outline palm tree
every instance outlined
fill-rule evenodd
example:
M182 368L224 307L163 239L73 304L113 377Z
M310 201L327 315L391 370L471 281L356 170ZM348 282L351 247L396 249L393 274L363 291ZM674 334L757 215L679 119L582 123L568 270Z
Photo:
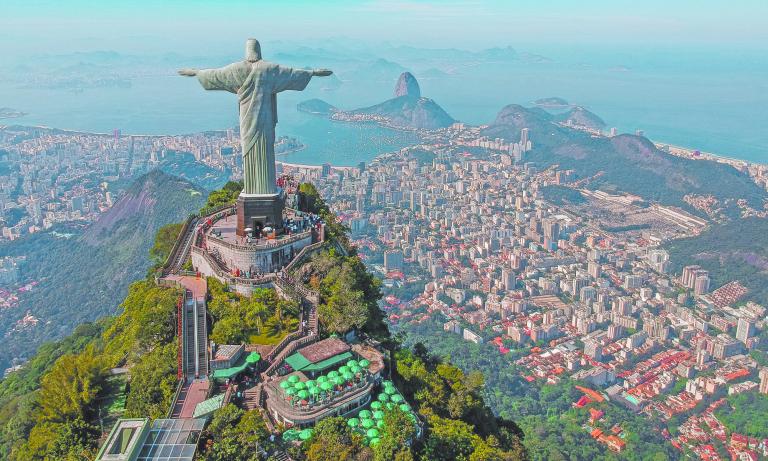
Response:
M248 308L245 320L248 325L253 325L257 331L260 336L263 327L263 323L267 318L269 313L267 308L262 302L251 300L248 304Z

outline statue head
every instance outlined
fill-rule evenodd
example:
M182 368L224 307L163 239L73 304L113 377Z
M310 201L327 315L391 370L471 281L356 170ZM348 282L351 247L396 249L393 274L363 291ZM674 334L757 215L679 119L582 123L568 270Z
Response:
M249 62L254 62L258 61L262 59L261 54L261 49L258 40L250 38L246 41L245 50L245 60Z

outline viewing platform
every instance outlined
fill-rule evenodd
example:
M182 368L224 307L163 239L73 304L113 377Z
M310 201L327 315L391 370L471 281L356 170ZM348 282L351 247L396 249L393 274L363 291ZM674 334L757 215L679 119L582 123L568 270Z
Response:
M317 216L288 208L284 209L282 226L279 231L268 226L262 229L252 230L245 236L238 235L237 229L238 223L235 206L218 210L210 215L200 218L194 231L195 235L190 250L193 268L204 276L213 276L223 282L232 284L237 291L248 296L255 287L272 284L275 274L283 270L304 250L322 241L324 236L324 224Z

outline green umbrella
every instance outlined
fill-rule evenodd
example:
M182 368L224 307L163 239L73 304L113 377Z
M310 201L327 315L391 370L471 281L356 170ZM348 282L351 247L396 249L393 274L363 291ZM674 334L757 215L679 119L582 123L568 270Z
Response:
M354 379L354 374L353 374L349 372L345 372L342 376L346 381L350 381Z
M366 433L366 436L370 438L375 438L379 436L379 432L378 429L372 428L370 429L368 429Z
M404 412L409 412L411 408L410 407L407 403L403 403L399 405L399 409Z
M323 376L319 376L316 380L317 383L321 383L326 382L328 381L328 377L325 375L321 375Z
M376 423L377 428L382 429L385 427L385 423L384 420L379 419Z
M359 418L364 419L370 419L372 416L372 414L370 410L363 410L359 412Z
M298 375L291 375L288 379L289 382L293 384L297 383L301 380L300 379Z
M296 440L299 436L299 431L292 429L290 429L285 431L282 435L283 440L290 442Z
M330 391L333 387L333 385L329 382L325 381L320 384L320 389L322 389L324 391Z
M359 366L360 366L363 368L368 368L370 365L370 361L364 359L359 362Z
M354 428L360 425L360 420L357 418L350 418L347 422L348 426Z
M391 396L391 401L396 404L398 404L402 402L403 401L403 397L401 395L397 394Z
M361 373L362 369L360 366L352 366L351 368L350 366L350 371L355 374Z
M294 384L294 388L298 390L302 390L307 388L306 384L303 382L298 382Z
M375 426L375 422L371 419L369 419L365 418L367 419L362 419L361 424L362 427L366 429L369 429L374 427Z
M298 391L295 388L291 387L286 389L285 388L285 393L290 396L291 396L295 395Z
M384 412L380 410L373 412L373 418L379 420L384 418Z
M341 366L338 370L339 374L343 375L348 372L350 367L346 366Z
M292 386L292 382L291 384L288 380L282 380L279 385L282 389L286 389Z
M382 402L388 402L389 400L389 395L385 394L386 393L382 393L378 395L378 400Z
M321 388L315 386L310 388L309 389L309 393L314 396L314 395L318 395L321 391Z
M333 378L333 383L336 385L340 385L344 384L345 381L344 378L340 376L337 376Z
M381 409L383 405L382 402L376 401L375 401L370 404L371 408L375 410L379 410Z
M394 404L391 402L387 402L385 405L388 410L392 410L394 408Z
M397 393L397 391L394 387L390 386L384 388L384 393L389 394L387 395L392 395Z
M337 371L332 371L327 374L327 375L329 379L331 379L335 378L339 376L339 372Z
M309 395L308 391L304 390L300 390L299 392L298 390L297 397L300 399L304 400L308 398L309 396Z
M389 380L386 380L382 382L382 385L385 387L393 387L394 385L394 383L393 382Z
M358 362L356 360L352 359L346 363L346 366L350 367L357 366L358 364Z
M311 388L316 387L316 382L312 380L309 380L305 382L305 385L308 387L306 388Z
M378 437L373 437L375 438L371 438L369 443L370 443L371 446L375 446L379 444L380 442L380 438Z
M312 429L305 429L301 431L300 430L299 437L301 440L305 441L311 438L312 436Z

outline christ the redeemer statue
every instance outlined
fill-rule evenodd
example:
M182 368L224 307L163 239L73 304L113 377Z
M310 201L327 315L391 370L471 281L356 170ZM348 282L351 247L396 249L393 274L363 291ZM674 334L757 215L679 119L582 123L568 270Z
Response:
M249 38L246 43L245 60L233 63L221 68L200 70L190 69L181 69L178 74L185 76L196 76L205 90L222 90L237 94L239 102L240 130L243 160L244 182L243 197L256 197L263 198L276 195L275 160L274 151L275 127L278 120L276 98L277 93L287 90L304 90L313 76L327 76L333 73L325 69L314 70L296 69L272 63L262 60L259 41Z

